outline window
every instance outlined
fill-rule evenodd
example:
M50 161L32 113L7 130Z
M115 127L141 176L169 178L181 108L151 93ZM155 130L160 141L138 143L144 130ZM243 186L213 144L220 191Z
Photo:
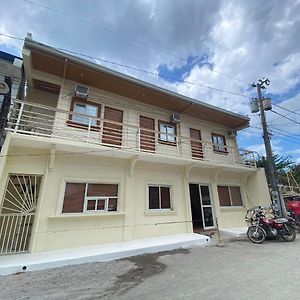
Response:
M89 116L93 118L97 118L98 114L98 106L80 102L75 101L77 102L74 103L73 112L76 113L80 114L81 115L73 114L72 121L77 122L75 123L89 124ZM96 125L96 119L91 119L91 125ZM82 116L85 115L87 116Z
M159 132L160 130L159 137L159 141L164 143L177 145L176 144L176 125L167 122L159 121Z
M74 113L69 115L69 119L67 122L68 125L73 127L84 128L88 128L90 120L92 120L90 124L92 128L92 130L96 130L95 129L99 130L100 122L101 105L99 104L73 97L71 104L70 110Z
M216 152L220 152L227 153L227 149L226 145L225 136L217 134L212 133L213 150Z
M171 187L169 186L149 185L148 188L148 201L149 199L148 207L150 210L155 209L161 209L159 210L167 209L171 209Z
M240 187L236 186L218 186L218 191L220 206L226 207L227 206L243 206Z
M80 183L66 183L66 187L62 212L65 213L95 212L100 211L104 212L117 211L118 193L118 184L102 184Z

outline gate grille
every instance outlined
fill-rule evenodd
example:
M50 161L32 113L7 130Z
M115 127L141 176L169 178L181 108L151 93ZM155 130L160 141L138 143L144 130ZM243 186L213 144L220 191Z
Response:
M31 175L20 175L10 174L8 180L0 214L0 254L19 253L28 251L29 244L35 212L37 205L38 196L41 179L41 176Z

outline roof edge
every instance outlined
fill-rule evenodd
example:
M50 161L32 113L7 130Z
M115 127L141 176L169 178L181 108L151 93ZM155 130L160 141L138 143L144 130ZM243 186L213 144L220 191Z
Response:
M249 127L250 118L247 116L232 112L215 106L177 93L147 82L138 79L133 77L100 65L74 55L67 53L62 49L58 49L54 47L46 45L29 38L25 38L24 43L24 47L34 48L38 50L47 52L49 54L54 55L63 59L67 59L74 62L89 68L106 73L110 75L115 76L141 86L154 90L158 92L163 93L181 100L191 104L191 103L220 113L237 118L242 120L246 123L235 129L240 130Z

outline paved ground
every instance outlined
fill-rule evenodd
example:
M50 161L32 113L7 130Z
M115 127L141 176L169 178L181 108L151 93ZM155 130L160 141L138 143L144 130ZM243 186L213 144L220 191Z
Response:
M300 291L299 279L300 275L300 236L295 242L289 243L278 241L267 241L261 245L255 245L245 240L227 243L225 247L199 247L187 250L180 250L150 255L144 255L112 262L87 264L66 267L49 270L0 277L0 299L144 299L228 299L232 300L237 299L285 299L290 298L299 299Z

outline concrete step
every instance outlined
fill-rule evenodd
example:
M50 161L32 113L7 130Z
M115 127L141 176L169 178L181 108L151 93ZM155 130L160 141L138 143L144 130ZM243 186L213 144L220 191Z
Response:
M85 247L66 249L46 252L34 253L27 253L4 255L0 256L0 275L14 274L20 272L34 271L52 268L85 263L90 262L103 262L148 253L153 253L163 251L172 250L180 248L188 248L195 245L199 245L203 246L208 244L211 240L208 236L192 233L187 234L183 234L164 236L153 238L142 239L125 242L115 243Z

